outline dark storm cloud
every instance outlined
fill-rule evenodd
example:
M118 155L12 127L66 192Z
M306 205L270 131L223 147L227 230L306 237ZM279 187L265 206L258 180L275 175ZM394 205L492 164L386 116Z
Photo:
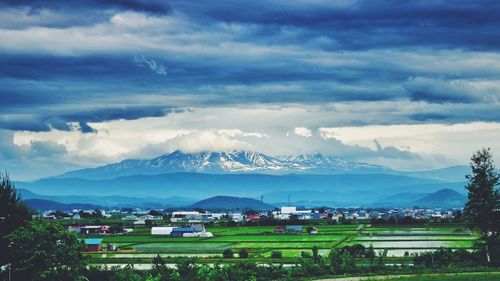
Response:
M294 39L301 42L321 36L329 38L333 41L325 48L336 49L354 49L412 47L419 46L482 49L498 49L500 42L497 27L500 23L500 1L373 1L369 0L351 1L314 1L310 3L306 1L301 5L291 1L256 1L240 2L228 1L174 1L174 7L188 14L193 14L216 21L251 24L257 25L256 37L265 37L288 32L287 28L295 28L296 35Z
M341 1L147 1L143 0L77 1L3 1L0 5L0 33L8 38L0 43L0 72L0 128L32 131L73 130L69 123L79 124L77 129L87 133L95 131L87 123L123 119L128 120L160 116L189 107L300 103L311 104L338 102L408 101L426 104L485 104L498 102L500 92L496 83L500 70L495 53L500 45L500 1ZM413 122L444 120L448 122L474 120L499 120L496 114L485 117L476 105L464 118L444 109L402 113L407 119L380 118L377 124L389 124L406 120ZM7 15L17 11L19 16L5 19ZM148 94L158 99L143 99ZM420 62L420 57L426 59L427 64ZM485 81L493 85L482 86Z
M109 9L130 10L143 12L158 13L164 14L171 11L171 7L168 1L154 0L88 0L84 1L72 0L53 0L49 1L37 0L4 0L0 5L0 7L28 7L34 9L35 14L38 9L54 9L63 10L86 9L98 11L104 9Z

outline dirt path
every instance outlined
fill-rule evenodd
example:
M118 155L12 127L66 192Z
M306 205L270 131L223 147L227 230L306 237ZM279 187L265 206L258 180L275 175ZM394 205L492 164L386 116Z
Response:
M480 274L484 274L487 272L468 272L466 273L453 273L431 274L422 274L418 275L414 274L408 275L396 275L374 276L351 277L338 278L324 279L317 279L314 281L354 281L375 280L385 280L389 279L405 277L426 276L448 276L457 275L466 276L470 275L473 278L474 275ZM494 276L499 278L500 281L500 272L488 272L488 275Z

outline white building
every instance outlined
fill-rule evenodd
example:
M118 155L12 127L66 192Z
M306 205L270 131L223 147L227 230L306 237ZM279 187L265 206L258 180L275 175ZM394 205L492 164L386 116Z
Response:
M151 235L170 235L174 227L152 227L151 230Z
M284 206L282 207L281 208L281 214L293 214L297 212L296 207L288 206Z

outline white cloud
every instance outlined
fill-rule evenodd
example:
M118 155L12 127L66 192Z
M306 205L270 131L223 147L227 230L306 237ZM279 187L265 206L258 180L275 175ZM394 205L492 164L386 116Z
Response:
M294 133L297 135L308 138L312 136L312 134L311 130L305 127L297 127L295 128L294 129Z
M134 120L121 120L89 124L98 131L94 134L83 134L77 131L68 132L53 130L49 132L16 132L14 138L15 145L29 147L31 143L52 141L64 146L66 150L64 158L66 164L57 168L62 172L67 169L68 165L84 167L100 165L128 158L151 158L178 149L194 152L204 150L228 151L233 150L251 150L273 155L313 153L319 152L342 157L351 160L382 164L398 169L427 169L467 163L471 153L482 146L490 146L498 164L500 153L500 123L485 122L462 123L453 125L439 124L344 126L322 126L317 130L308 129L317 124L335 124L337 119L350 112L351 107L344 108L336 104L336 115L331 114L332 110L331 106L278 107L217 107L195 108L182 112L173 113L163 117L145 118ZM54 166L58 166L58 156L54 154ZM295 127L299 123L308 127Z

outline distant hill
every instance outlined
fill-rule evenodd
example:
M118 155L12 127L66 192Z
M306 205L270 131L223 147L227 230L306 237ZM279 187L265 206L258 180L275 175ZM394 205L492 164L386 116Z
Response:
M55 201L60 203L69 204L75 202L84 203L109 207L116 207L120 208L125 207L133 207L156 208L179 207L187 206L197 201L197 199L185 197L173 196L165 198L159 197L140 197L114 196L75 195L43 195L32 192L26 189L17 189L18 194L20 195L22 200L35 199L41 199L51 201Z
M450 189L443 189L436 192L427 195L415 201L415 204L419 206L432 207L446 206L453 207L462 207L465 203L467 199L466 196L463 195L454 190Z
M220 209L233 210L238 209L242 210L246 209L261 210L269 210L275 207L255 199L247 198L236 197L226 196L216 196L197 202L191 206L192 208L213 209Z
M23 182L16 182L16 186L40 194L54 196L96 196L100 197L115 196L125 196L131 198L155 198L160 199L175 196L189 197L200 199L222 194L228 196L255 198L273 192L282 192L269 197L274 197L280 201L286 201L287 192L302 191L306 188L311 192L300 192L300 198L293 196L293 200L316 200L321 199L365 206L392 195L399 193L403 190L408 192L429 193L445 188L451 188L457 190L463 190L464 182L452 183L442 182L434 180L387 174L349 174L327 175L303 174L274 175L256 174L212 174L190 173L171 173L169 174L128 176L102 180L95 180L56 178L48 178L29 183ZM323 192L323 198L316 192ZM191 205L193 201L182 206ZM274 202L270 200L265 197L267 202ZM50 198L40 198L43 199L54 200ZM85 201L72 201L76 202L87 202ZM91 203L97 204L97 201Z
M23 201L28 207L34 210L45 211L52 210L67 211L75 209L101 209L102 207L93 204L77 203L65 204L54 201L41 199L28 199Z
M407 192L405 193L400 193L390 196L379 201L374 203L373 205L379 207L409 207L414 205L416 200L417 200L429 194L427 193L413 193Z

